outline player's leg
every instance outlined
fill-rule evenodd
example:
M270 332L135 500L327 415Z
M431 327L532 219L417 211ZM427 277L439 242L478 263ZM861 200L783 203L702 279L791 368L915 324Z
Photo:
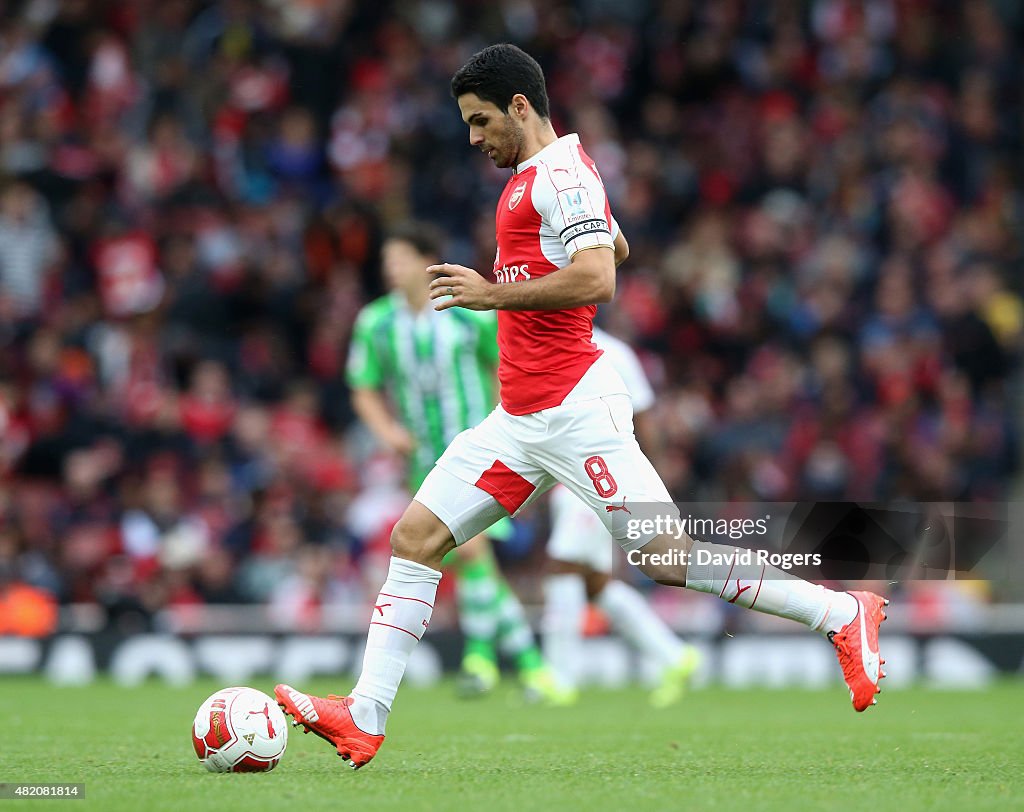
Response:
M499 680L496 645L499 623L499 577L487 537L481 534L447 555L443 563L450 566L456 576L456 595L460 629L464 639L463 656L457 685L461 696L477 696L492 690Z
M526 701L558 704L562 703L562 694L538 645L521 602L509 583L504 578L500 586L498 644L502 653L514 661Z
M645 598L636 588L619 579L610 578L593 600L608 618L612 629L659 666L658 683L649 699L655 707L667 707L681 700L685 694L693 677L700 666L702 658L697 648L681 640L658 615Z
M515 662L519 678L528 701L555 701L557 692L552 675L542 655L519 598L501 571L493 554L493 544L508 541L514 533L514 525L510 519L502 519L486 531L487 545L491 553L490 559L495 576L497 593L495 609L498 619L496 641L502 653Z
M861 711L873 703L881 672L877 643L878 626L884 618L884 599L874 594L837 592L801 579L771 566L744 567L731 563L732 547L641 532L630 532L630 505L661 504L668 515L678 515L658 474L638 446L632 432L632 411L627 397L614 396L548 409L554 440L535 453L552 474L589 505L605 523L612 535L627 551L644 549L639 568L657 582L701 591L746 608L791 619L827 635L834 644L856 709Z
M642 546L643 555L638 566L647 575L660 584L684 587L714 595L735 605L794 620L821 632L836 631L857 616L857 601L847 592L837 592L801 579L769 565L745 565L733 562L734 547L697 541L684 534L680 540L666 534L656 536Z
M545 603L541 626L543 631L544 653L566 702L574 701L578 689L580 664L583 660L583 628L587 604L586 566L601 535L608 535L599 519L563 486L556 486L550 493L551 532L546 549L549 561L544 584Z
M484 488L470 482L481 470L486 471L495 466L479 459L481 454L492 460L494 453L481 448L480 443L487 441L484 421L471 441L464 434L457 438L419 489L412 504L392 533L393 556L389 576L374 608L381 616L372 618L361 675L352 695L355 700L353 716L363 715L368 725L381 733L409 657L428 625L440 574L437 570L444 555L456 545L461 546L508 515L508 508L518 510L537 489L546 490L551 484L543 470L522 466L523 474L516 473L502 463L503 473L498 482L519 482L521 499L502 492L500 501ZM393 583L391 572L397 574L398 580ZM496 633L501 634L501 615ZM499 608L503 598L499 586Z
M576 664L581 661L582 625L587 600L594 602L606 615L613 630L633 645L646 657L658 664L660 674L659 683L651 698L655 706L664 707L680 699L699 664L699 652L678 638L635 588L611 576L614 560L614 543L604 525L589 507L564 487L558 486L551 493L552 534L548 544L551 575L547 577L545 624L545 653L554 659L552 665L560 684L568 688L576 688Z
M500 676L496 647L500 647L502 653L514 661L528 700L550 700L554 691L553 681L526 617L522 604L500 569L494 555L492 539L499 541L509 538L514 531L511 520L505 517L481 534L447 555L444 562L453 566L457 575L456 587L460 626L465 639L464 653L458 681L459 693L465 696L478 696L495 688Z
M859 712L876 703L875 694L880 693L879 680L885 676L878 650L878 627L885 618L884 606L889 602L876 594L865 592L838 592L821 585L806 581L770 565L736 563L733 559L736 549L728 546L662 535L643 545L641 570L659 583L684 587L707 593L739 606L797 621L825 635L833 642L855 707ZM678 552L687 552L689 563L665 564L660 562L677 557Z
M361 674L350 697L330 696L323 698L303 693L284 683L275 687L275 695L280 705L294 720L293 724L315 733L334 745L338 754L356 768L371 760L383 742L386 719L411 654L428 626L441 574L439 568L444 554L454 546L453 534L439 518L421 503L413 500L392 532L392 555L387 577L372 610Z
M520 465L513 461L516 449L501 426L503 414L497 410L478 426L459 435L429 474L391 534L392 556L386 581L372 610L362 670L350 697L314 697L282 684L274 689L279 702L297 723L334 744L339 754L357 768L372 759L383 741L386 720L412 652L428 627L441 574L441 560L456 544L462 544L551 486L550 477L538 466Z
M575 700L579 681L579 666L582 661L583 627L587 605L586 588L581 567L551 562L544 584L544 609L541 623L544 655L553 673L556 684L567 703Z

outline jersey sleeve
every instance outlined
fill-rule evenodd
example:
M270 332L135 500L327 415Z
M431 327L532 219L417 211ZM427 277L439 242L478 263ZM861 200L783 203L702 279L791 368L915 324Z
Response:
M346 368L346 381L351 389L380 389L383 384L383 374L377 354L373 350L373 324L375 320L371 312L365 309L359 315L355 323L350 344Z
M613 221L602 182L593 168L581 163L575 163L566 168L553 167L546 165L539 167L539 181L534 188L534 204L542 219L561 240L570 259L578 251L599 246L613 248L612 225Z

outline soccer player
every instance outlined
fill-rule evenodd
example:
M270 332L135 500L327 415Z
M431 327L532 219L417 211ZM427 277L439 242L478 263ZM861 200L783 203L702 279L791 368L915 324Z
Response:
M588 601L593 602L603 611L613 629L659 666L659 683L649 698L654 707L664 708L680 700L701 661L699 651L676 636L635 588L611 575L614 559L614 541L592 509L560 484L550 491L552 527L547 547L550 573L545 580L545 609L542 623L544 652L560 690L554 699L564 705L576 699L579 666L582 661L583 622ZM623 379L632 401L635 433L645 451L655 447L654 427L649 411L654 403L654 392L634 351L627 343L594 326L593 340Z
M278 701L295 722L325 738L353 768L368 764L384 741L385 724L411 652L428 627L444 555L561 482L596 512L624 549L645 553L639 568L656 582L708 592L737 605L799 621L831 638L857 711L874 704L881 672L877 641L885 599L867 592L841 593L795 578L774 567L736 565L731 547L663 534L629 538L628 524L612 520L630 504L659 503L667 514L679 516L662 481L634 438L630 399L622 379L590 338L595 307L614 296L616 266L629 255L626 241L613 218L597 168L573 133L558 138L550 121L544 76L537 62L515 46L500 43L476 53L452 77L451 88L469 130L469 140L499 167L514 170L497 204L494 283L468 267L445 263L427 267L435 309L498 310L500 404L477 426L458 435L428 475L391 535L393 554L386 582L371 616L361 675L350 696L314 697L282 683L274 689Z
M407 458L410 494L417 491L438 458L458 433L480 422L495 405L495 375L498 359L494 313L457 309L442 314L430 307L428 281L424 268L438 261L442 239L428 224L409 223L393 231L382 245L382 268L390 293L368 304L357 316L346 372L356 413L382 445ZM491 690L499 680L496 643L515 661L528 699L554 699L554 680L538 649L520 602L496 566L488 538L482 535L447 556L444 563L454 565L460 625L466 640L459 685L462 695L477 695ZM503 538L513 529L507 517L488 530L492 536ZM399 417L394 417L388 396Z

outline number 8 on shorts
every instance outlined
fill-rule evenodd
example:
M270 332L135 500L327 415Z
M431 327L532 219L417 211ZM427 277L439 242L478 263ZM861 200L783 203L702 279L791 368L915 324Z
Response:
M603 498L608 498L614 495L618 489L617 483L609 471L604 459L600 456L595 455L586 459L584 463L584 470L592 482L599 496Z

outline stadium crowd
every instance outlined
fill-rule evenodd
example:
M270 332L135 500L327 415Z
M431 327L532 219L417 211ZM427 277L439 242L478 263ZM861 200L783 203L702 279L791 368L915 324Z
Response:
M450 75L472 52L494 41L514 41L536 56L547 73L556 131L577 131L597 163L632 251L601 323L639 348L658 392L659 467L680 500L1003 500L1019 468L1015 382L1024 338L1021 165L1024 10L998 0L820 0L756 3L733 0L548 0L360 2L353 0L26 0L5 5L0 24L0 581L27 591L31 618L40 593L147 615L165 606L269 602L301 627L335 594L358 593L404 500L398 462L378 454L353 421L342 377L353 314L382 291L377 250L389 227L413 217L430 221L447 232L446 258L489 272L494 254L492 209L507 176L472 149L447 86Z

